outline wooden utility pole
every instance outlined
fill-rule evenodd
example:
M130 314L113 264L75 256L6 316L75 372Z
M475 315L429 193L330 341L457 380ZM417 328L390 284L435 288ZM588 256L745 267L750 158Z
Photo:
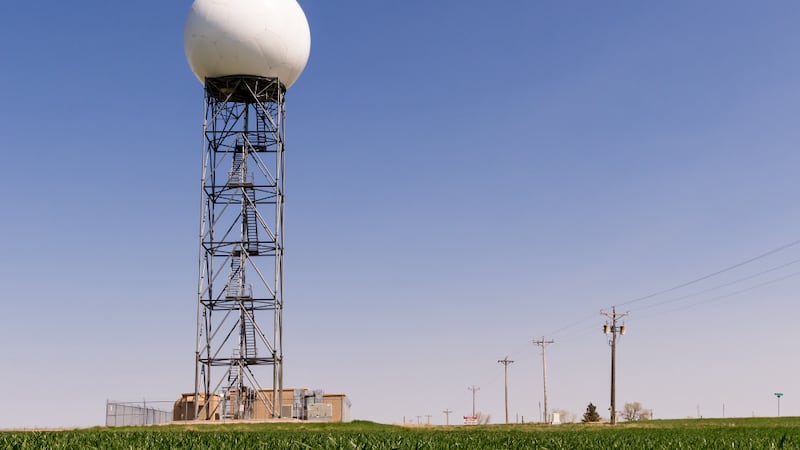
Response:
M617 321L622 318L628 315L630 313L617 313L614 305L612 308L612 313L601 311L601 314L609 318L611 322L607 321L604 325L603 330L606 335L611 334L610 344L611 348L611 400L610 421L613 426L617 423L616 412L615 370L616 350L617 334L624 335L625 333L625 325L617 327Z
M515 361L508 359L508 355L503 359L497 362L503 364L504 368L505 392L505 423L508 424L508 366Z
M442 412L446 415L446 425L450 426L449 425L449 415L454 411L447 409Z
M547 390L547 381L546 358L546 346L555 342L554 340L545 340L544 335L541 340L532 340L533 344L541 347L542 351L543 382L544 398L544 422L549 423L548 407Z
M476 410L475 406L476 402L476 391L480 390L480 388L474 385L468 387L468 390L472 391L472 416L475 417L476 415Z

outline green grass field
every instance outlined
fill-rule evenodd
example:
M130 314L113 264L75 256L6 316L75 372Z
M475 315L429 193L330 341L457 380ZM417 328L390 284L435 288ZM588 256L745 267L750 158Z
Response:
M176 425L136 428L99 428L51 432L36 431L0 433L0 448L5 449L233 449L549 449L745 449L800 448L800 418L773 418L769 419L726 419L672 420L626 423L617 426L573 424L555 426L525 425L501 425L470 427L401 427L362 422L346 424L285 424Z

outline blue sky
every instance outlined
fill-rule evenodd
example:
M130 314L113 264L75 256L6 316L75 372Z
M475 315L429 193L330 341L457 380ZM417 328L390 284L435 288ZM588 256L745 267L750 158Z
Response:
M529 340L547 334L558 342L548 348L549 406L579 413L592 401L607 415L609 355L599 311L701 277L800 239L799 141L800 5L791 1L555 2L509 0L498 4L465 0L387 2L303 0L313 35L309 66L288 95L285 384L348 393L353 403L353 417L391 423L430 414L438 424L449 407L457 418L471 410L470 384L479 385L478 409L503 421L502 357L516 360L509 370L510 415L538 419L541 396L541 359ZM105 400L170 400L193 387L202 89L185 64L181 29L191 1L46 1L8 4L0 16L3 100L0 121L4 248L0 255L2 376L7 407L0 410L0 428L102 424ZM783 391L782 414L800 415L796 352L798 303L800 244L679 290L625 306L628 330L618 349L618 403L640 401L660 418L695 416L743 416L776 414L773 392Z

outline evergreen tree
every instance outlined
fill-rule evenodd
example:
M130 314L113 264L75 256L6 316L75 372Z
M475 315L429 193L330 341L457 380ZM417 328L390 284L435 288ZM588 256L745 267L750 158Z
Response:
M598 422L602 419L596 410L596 406L591 403L589 403L586 409L586 411L583 415L582 422L586 423L591 422Z

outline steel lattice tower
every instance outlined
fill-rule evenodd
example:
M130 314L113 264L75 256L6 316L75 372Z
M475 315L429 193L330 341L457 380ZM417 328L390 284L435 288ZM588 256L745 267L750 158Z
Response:
M283 385L283 338L282 315L283 308L284 194L284 144L285 88L278 79L252 76L227 76L206 79L200 241L195 389L195 399L204 399L206 407L195 401L195 417L202 419L246 419L256 417L280 417ZM272 386L261 384L270 374L266 366L271 368Z

